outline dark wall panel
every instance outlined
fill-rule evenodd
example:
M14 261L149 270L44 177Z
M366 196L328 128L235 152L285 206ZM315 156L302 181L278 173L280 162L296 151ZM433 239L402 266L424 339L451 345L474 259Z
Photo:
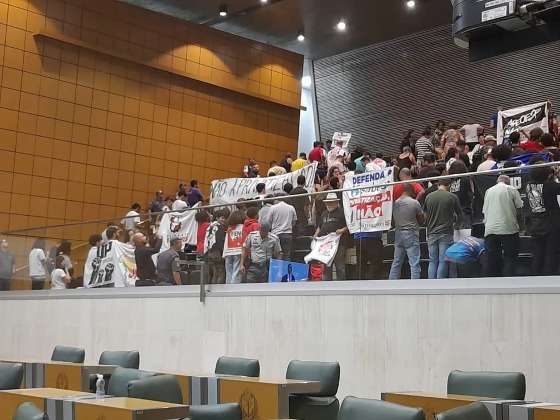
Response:
M560 98L560 62L556 57L560 47L560 41L474 63L468 62L468 51L454 45L451 36L451 27L447 25L430 30L315 61L314 66L321 139L330 139L335 131L353 132L352 145L361 145L374 152L395 153L407 129L413 128L419 131L426 125L434 125L438 118L463 124L470 119L486 125L498 106L505 109L550 99L557 109Z

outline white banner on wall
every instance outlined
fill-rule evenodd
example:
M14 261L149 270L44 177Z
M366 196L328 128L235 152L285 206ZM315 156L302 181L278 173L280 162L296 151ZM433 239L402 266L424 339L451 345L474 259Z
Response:
M366 188L343 192L343 201L345 217L350 233L385 231L391 228L393 200L393 186L386 185L394 180L394 167L390 167L382 170L367 172L362 174L346 177L344 184L344 189L367 187Z
M134 247L116 240L112 240L97 248L96 252L90 252L84 268L84 287L88 288L112 285L115 287L127 287L134 286L137 278L136 271L136 263L134 253Z
M232 178L212 181L210 193L210 205L231 204L235 204L240 199L253 199L257 196L256 185L263 182L266 186L266 194L274 194L283 191L283 186L287 183L291 183L295 188L297 185L297 178L301 175L305 176L306 180L305 188L310 192L313 192L315 175L318 163L316 162L297 171L278 176L262 178Z
M499 112L497 126L497 140L498 144L502 143L504 139L509 139L510 134L514 132L523 130L528 133L535 128L540 128L546 133L548 133L548 115L549 111L547 102L543 102L515 108Z

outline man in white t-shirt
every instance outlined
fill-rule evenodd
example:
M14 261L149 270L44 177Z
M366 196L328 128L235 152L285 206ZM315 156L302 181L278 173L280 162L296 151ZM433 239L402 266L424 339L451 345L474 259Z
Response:
M484 128L481 125L476 123L471 123L465 125L461 127L460 132L464 135L465 141L469 146L469 147L473 146L478 143L478 132Z
M140 223L140 215L141 207L139 203L134 203L131 207L130 211L126 214L125 218L122 219L121 224L125 227L126 231L135 230L138 223Z
M32 290L39 290L43 289L47 275L47 259L44 250L46 245L44 239L40 238L35 240L33 247L29 254L28 262L29 268L29 273L32 283Z
M173 202L172 209L174 211L180 211L185 209L189 207L186 201L186 194L184 191L180 191L177 196L177 199Z

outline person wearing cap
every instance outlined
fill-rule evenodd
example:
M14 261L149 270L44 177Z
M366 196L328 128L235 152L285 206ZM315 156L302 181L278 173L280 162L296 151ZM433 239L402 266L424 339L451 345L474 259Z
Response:
M179 262L179 252L181 251L183 244L181 239L177 237L172 237L170 240L170 248L167 250L159 254L157 258L157 285L162 286L181 285L180 269Z
M326 209L319 218L318 225L314 237L320 237L325 236L331 233L336 233L339 235L345 235L348 231L345 218L344 212L340 205L340 201L336 193L328 193L326 197L323 201L326 207ZM346 253L346 237L343 236L340 240L337 252L333 262L336 268L337 280L346 280L346 269L345 265ZM325 280L332 280L332 267L325 267Z
M270 232L272 227L268 222L261 224L259 230L251 232L247 237L243 245L240 265L241 271L246 277L246 283L259 283L268 281L268 276L269 262L272 258L277 259L280 257L282 250L279 238ZM250 261L247 268L247 260Z

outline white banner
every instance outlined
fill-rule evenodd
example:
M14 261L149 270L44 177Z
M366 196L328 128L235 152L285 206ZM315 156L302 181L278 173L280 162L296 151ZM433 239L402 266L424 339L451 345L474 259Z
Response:
M178 237L183 241L183 245L197 245L197 228L198 226L195 217L197 211L191 210L187 210L185 211L181 211L166 213L161 217L158 233L162 240L161 252L162 252L170 248L170 239L173 237ZM200 203L198 203L192 208L197 208Z
M543 102L515 108L499 112L497 126L497 143L501 144L504 139L508 139L510 134L516 131L519 132L523 130L528 133L535 128L540 128L546 133L548 133L548 115L549 111L547 102Z
M387 184L394 181L394 167L389 167L383 170L367 172L362 174L351 176L346 176L344 184L344 189L368 187L363 189L355 189L351 191L345 191L343 194L343 203L345 216L348 228L351 234L363 232L388 231L391 227L393 200L393 186Z
M315 174L318 163L316 162L297 171L278 176L262 178L234 178L212 181L210 193L210 205L231 204L235 204L240 198L245 199L255 199L258 195L256 189L257 184L262 183L266 185L266 194L274 194L283 191L283 186L287 183L291 183L295 188L297 185L297 178L301 175L305 176L306 180L305 188L310 192L313 192L314 186Z
M304 261L309 264L312 261L319 261L330 267L335 257L338 250L338 248L341 236L335 233L331 233L325 236L316 238L311 242L311 252L304 257Z
M84 268L84 287L88 288L104 286L113 284L116 287L127 287L134 286L137 278L136 271L136 263L134 253L134 247L116 240L112 240L97 248L96 252L90 252Z

